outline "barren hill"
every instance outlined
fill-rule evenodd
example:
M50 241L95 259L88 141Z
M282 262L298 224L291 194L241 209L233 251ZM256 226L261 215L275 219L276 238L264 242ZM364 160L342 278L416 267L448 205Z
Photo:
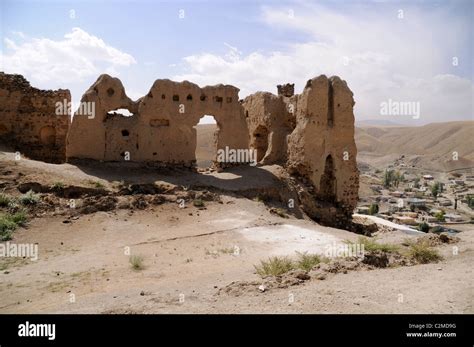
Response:
M448 171L459 168L474 167L474 121L460 121L456 122L434 123L418 127L371 126L357 127L355 136L358 150L358 161L367 163L373 166L383 166L402 155L406 156L409 164L428 169L443 171ZM197 152L198 162L202 161L211 160L214 151L213 146L213 135L217 125L207 124L197 126L198 136L198 148ZM458 155L458 161L453 161L453 155L456 151Z
M418 127L372 127L356 128L356 141L360 159L371 164L380 163L382 157L392 158L396 156L404 155L408 157L408 163L420 167L442 171L449 171L454 169L472 167L474 166L474 121L460 121L458 122L434 123ZM457 152L458 160L453 160Z

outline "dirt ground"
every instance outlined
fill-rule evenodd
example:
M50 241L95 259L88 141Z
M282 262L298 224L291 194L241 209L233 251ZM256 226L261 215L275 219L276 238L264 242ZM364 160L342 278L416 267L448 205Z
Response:
M457 243L436 246L445 259L437 263L368 270L359 270L329 274L322 279L313 278L281 288L258 289L262 281L253 266L273 255L295 256L297 252L323 254L327 245L357 239L358 235L347 231L321 226L308 219L284 218L274 213L262 202L240 196L234 192L249 190L263 182L275 184L269 177L273 169L251 171L238 171L177 177L129 170L128 175L141 183L151 179L175 183L184 181L220 187L230 194L221 193L219 201L206 201L204 209L187 202L184 208L173 202L149 206L145 209L115 209L70 217L60 213L47 213L30 220L26 226L17 230L11 243L38 243L39 257L37 261L26 259L0 259L0 313L474 313L474 231L470 224L463 226ZM106 187L121 179L121 173L103 168L78 167L70 164L53 165L24 160L14 163L13 153L0 152L0 161L4 176L12 180L54 181L60 178L66 182L78 184L87 180L101 181ZM400 231L380 233L379 242L401 243L407 238L417 238ZM129 261L131 254L143 257L143 270L133 270ZM246 175L255 179L242 180ZM226 291L230 284L235 290Z

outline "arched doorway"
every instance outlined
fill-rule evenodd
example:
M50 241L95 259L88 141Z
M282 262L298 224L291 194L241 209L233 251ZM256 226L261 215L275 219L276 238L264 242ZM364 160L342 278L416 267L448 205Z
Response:
M334 163L332 156L328 155L326 158L324 172L320 180L320 192L321 198L327 201L336 201L336 181Z
M252 135L251 144L251 148L257 151L257 162L259 162L264 158L266 153L268 149L268 137L269 133L268 129L264 126L263 125L259 125L255 130Z
M199 122L194 128L196 131L196 147L195 151L196 165L199 168L206 168L210 167L216 158L217 152L217 145L219 129L219 126L214 116L210 115L205 115L200 118Z

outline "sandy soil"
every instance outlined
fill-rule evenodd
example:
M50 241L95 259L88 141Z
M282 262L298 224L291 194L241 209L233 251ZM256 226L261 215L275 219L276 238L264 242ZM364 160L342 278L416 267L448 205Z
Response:
M140 210L126 209L92 213L69 219L61 215L49 215L31 220L26 227L15 231L13 243L38 243L40 259L0 259L0 313L403 313L474 313L474 277L472 264L474 259L474 229L467 224L458 235L460 243L437 246L445 259L438 263L384 269L352 271L328 275L324 280L313 278L300 284L280 289L274 288L261 292L258 288L262 280L255 272L254 265L273 255L295 256L296 252L323 253L326 245L357 239L358 235L342 230L324 227L306 219L284 218L271 213L265 204L231 194L222 194L220 203L216 201L206 202L206 209L199 209L188 203L184 209L172 202ZM24 160L14 166L8 153L1 158L3 166L11 165L13 174L19 170L35 180L56 180L59 175L69 181L81 182L88 179L103 180L108 184L113 181L99 168L95 171L70 165L51 165ZM231 190L247 189L263 179L258 176L253 180L241 180L248 172L201 175L200 184L209 182ZM400 231L380 234L380 241L399 243L408 238L417 237ZM141 255L144 260L144 270L132 270L129 261L130 255ZM257 283L226 294L222 289L234 282ZM142 181L158 175L133 173ZM267 176L269 171L259 169L254 173ZM178 178L160 176L159 179L171 181ZM192 180L187 175L179 179Z

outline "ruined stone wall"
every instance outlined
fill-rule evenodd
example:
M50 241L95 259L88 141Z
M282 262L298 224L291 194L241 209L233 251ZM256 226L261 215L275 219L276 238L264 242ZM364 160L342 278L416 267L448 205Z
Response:
M326 202L334 202L340 212L348 218L357 204L358 196L359 174L356 163L357 150L354 138L354 121L353 108L354 104L353 95L346 82L337 77L328 78L324 75L309 80L302 94L297 96L296 119L296 128L289 137L287 166L291 174L300 176L310 181L315 190L314 194L318 200ZM313 217L322 221L333 220L339 218L322 204L320 210L316 206L311 213Z
M156 80L146 95L135 102L128 97L120 80L107 75L101 75L82 97L81 104L70 125L70 115L57 113L57 101L66 104L71 101L68 90L42 91L34 88L21 76L0 73L0 140L31 158L57 163L78 158L112 161L124 161L191 166L195 163L196 139L196 126L203 115L213 115L217 122L216 149L256 149L258 162L265 165L279 164L285 167L290 175L300 184L299 195L300 203L306 213L314 219L328 225L343 226L357 204L359 177L356 161L357 152L354 137L353 95L345 82L337 77L328 78L323 75L309 80L301 94L294 94L294 85L288 84L278 87L278 96L267 92L257 92L238 102L238 88L228 85L200 87L187 81ZM119 113L118 109L126 109L132 115L126 116Z
M286 84L277 86L278 96L292 97L294 94L294 83L292 84L288 83Z
M67 112L68 104L71 100L69 90L46 91L31 87L30 83L22 75L11 75L0 72L0 142L30 158L47 162L56 163L64 162L66 158L66 138L70 122L70 116ZM60 113L57 113L57 102L61 102L64 106Z
M358 195L358 171L356 163L357 151L354 138L353 94L347 86L346 82L337 77L328 78L323 75L309 80L301 94L294 95L293 84L278 85L278 96L268 93L258 92L247 97L243 104L249 127L250 147L266 153L256 156L261 164L285 163L290 174L298 178L306 186L309 196L300 196L304 210L313 218L326 224L333 225L335 220L344 224L350 216L357 203Z
M294 117L287 106L286 98L266 92L258 92L245 98L242 104L246 117L249 130L250 140L250 148L257 151L257 161L261 164L267 165L277 163L284 164L287 158L287 136L291 133L294 128Z
M143 162L155 162L191 166L195 161L196 139L196 131L195 127L203 115L213 115L218 126L216 137L216 149L223 149L227 146L233 149L248 149L248 131L243 110L238 100L238 89L228 85L209 86L201 88L195 84L185 81L180 83L167 80L156 80L147 95L134 102L128 98L120 81L107 75L102 75L84 95L80 102L92 102L96 105L94 119L87 115L75 114L68 138L67 158L86 158L111 161L124 160L124 154L128 152L130 161ZM129 117L109 113L120 108L128 109L133 115Z

